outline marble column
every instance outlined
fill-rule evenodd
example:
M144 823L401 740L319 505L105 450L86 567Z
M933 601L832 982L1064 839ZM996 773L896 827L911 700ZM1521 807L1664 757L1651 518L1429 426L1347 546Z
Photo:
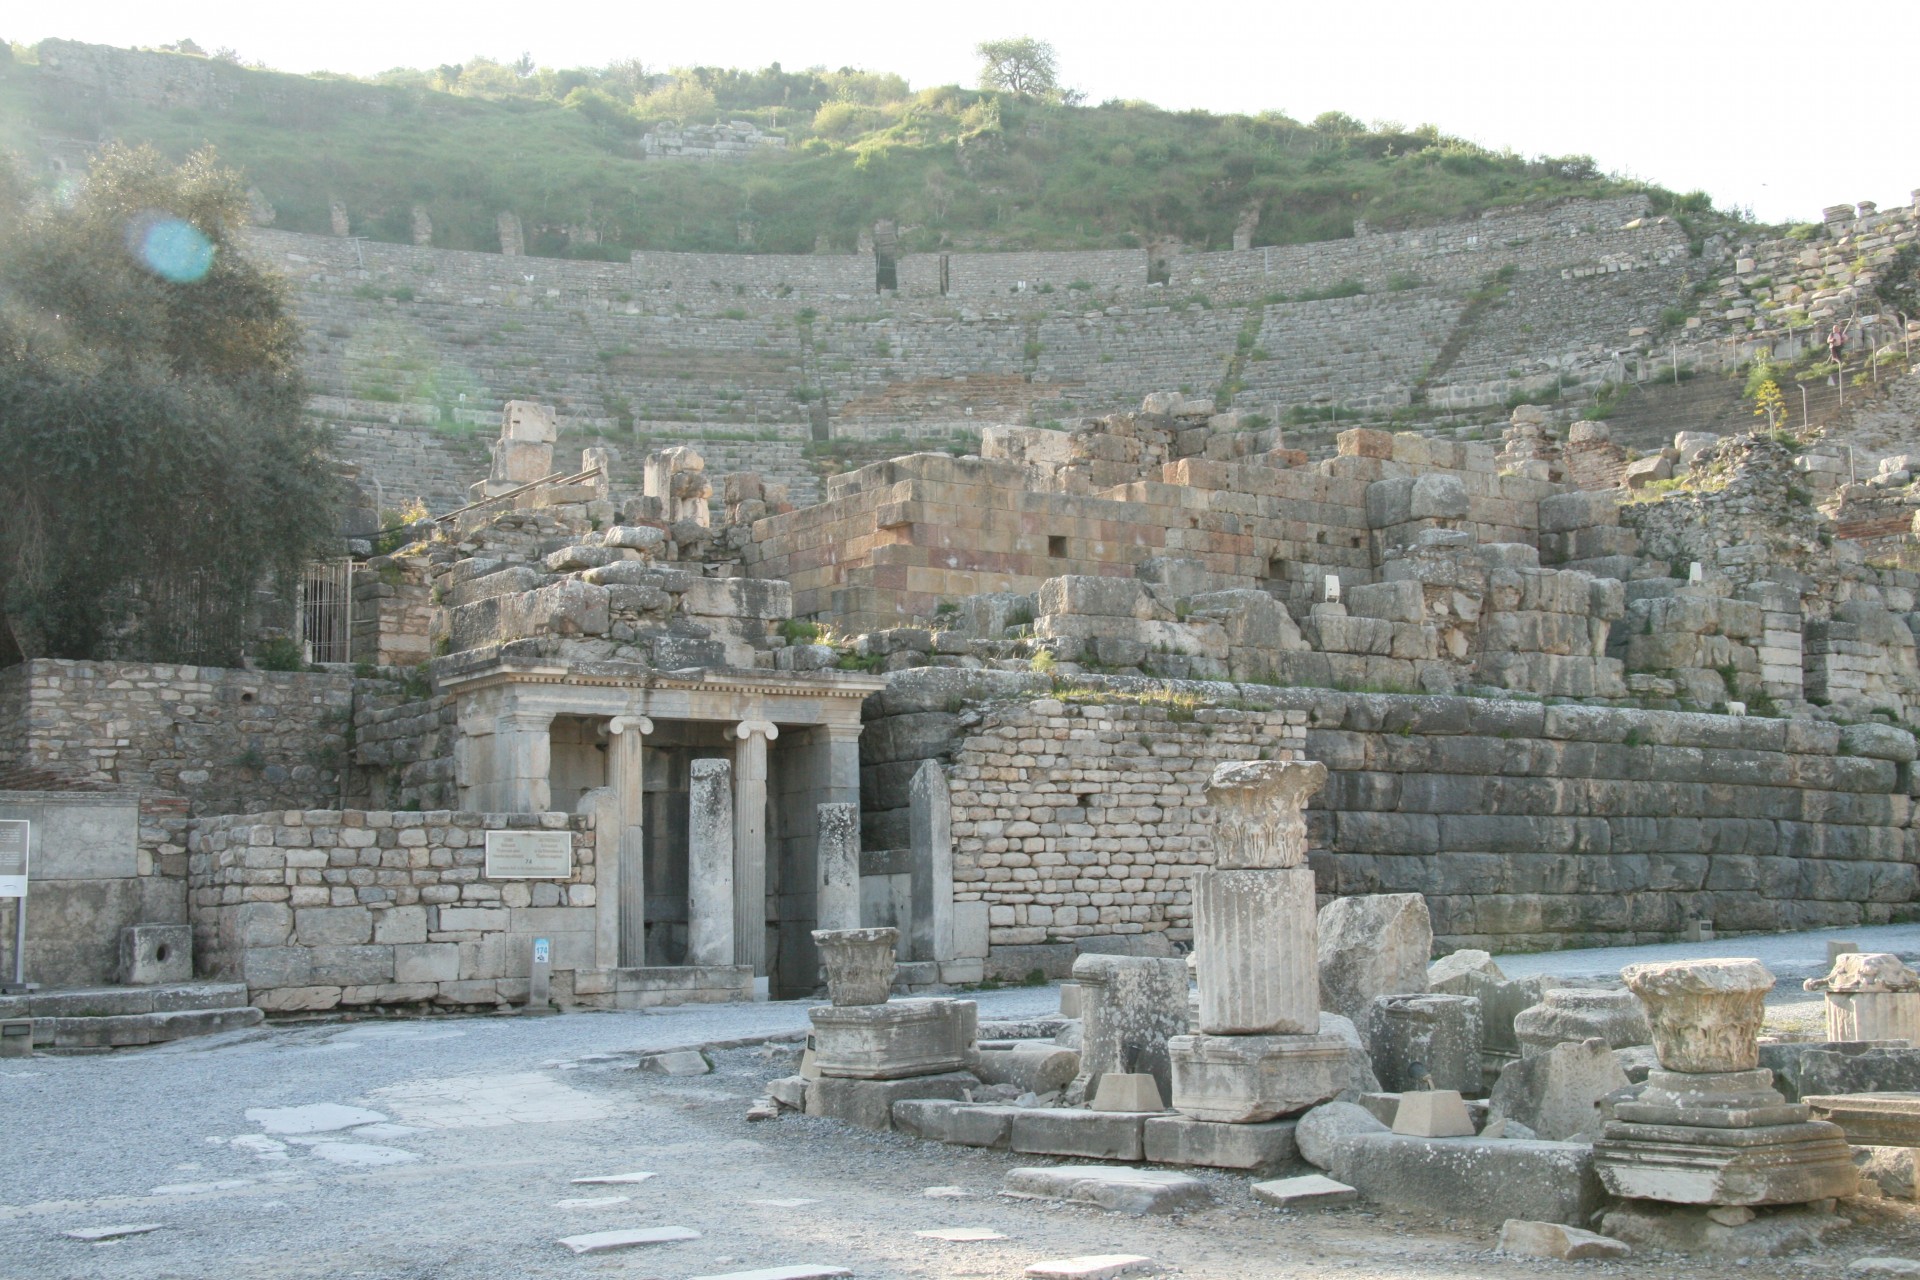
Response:
M619 964L623 967L640 967L646 965L644 827L644 738L653 731L653 723L645 716L620 716L609 722L608 783L616 795L619 826L615 886L618 894Z
M1194 960L1200 995L1196 1033L1169 1039L1173 1107L1195 1120L1253 1124L1298 1113L1337 1095L1348 1084L1347 1049L1338 1036L1320 1033L1314 874L1306 864L1305 803L1325 784L1326 768L1318 762L1252 761L1219 765L1206 792L1214 818L1214 866L1194 874Z
M766 720L744 720L735 725L734 798L734 963L752 967L756 976L766 976L767 793L767 744L778 737L778 727Z
M828 761L825 791L816 798L821 802L845 802L857 805L859 801L860 763L859 741L863 725L856 723L850 724L829 724L822 727L827 739Z
M1325 784L1326 768L1318 762L1255 761L1220 766L1210 780L1207 797L1214 814L1214 867L1194 874L1194 918L1201 1033L1217 1035L1318 1034L1317 912L1313 871L1306 865L1305 803Z
M722 759L697 759L690 766L689 873L689 964L708 966L729 966L735 964L735 879L732 763Z
M860 821L857 803L821 803L816 807L817 861L816 921L820 931L854 930L860 928Z
M551 806L550 776L551 770L550 713L514 709L501 714L496 723L495 742L492 762L497 781L495 796L505 812L527 813L546 812Z

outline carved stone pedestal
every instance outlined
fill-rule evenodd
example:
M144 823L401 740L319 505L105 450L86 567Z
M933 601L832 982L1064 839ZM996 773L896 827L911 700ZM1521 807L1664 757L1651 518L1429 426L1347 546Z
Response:
M1855 1194L1858 1181L1847 1140L1838 1125L1811 1120L1808 1106L1789 1103L1772 1085L1772 1072L1758 1066L1757 1034L1772 976L1755 960L1708 960L1628 967L1623 974L1628 986L1647 1003L1662 1070L1653 1071L1638 1098L1618 1105L1595 1147L1595 1167L1607 1190L1618 1197L1679 1204L1726 1206L1792 1205Z
M975 1052L978 1007L973 1001L926 999L857 1006L822 1006L810 1010L815 1065L823 1077L887 1080L965 1070L971 1065Z
M1347 1042L1338 1035L1235 1036L1190 1035L1168 1040L1173 1076L1172 1105L1180 1113L1200 1120L1240 1124L1256 1123L1298 1114L1335 1097L1347 1086Z

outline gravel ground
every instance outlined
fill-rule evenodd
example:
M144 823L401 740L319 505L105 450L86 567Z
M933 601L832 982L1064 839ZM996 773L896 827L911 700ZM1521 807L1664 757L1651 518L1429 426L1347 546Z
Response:
M1495 1256L1487 1226L1371 1207L1297 1215L1256 1205L1243 1177L1209 1173L1220 1207L1179 1218L1130 1218L996 1196L1006 1169L1042 1159L913 1142L796 1116L750 1125L743 1114L766 1080L793 1071L795 1044L762 1042L804 1029L805 1002L635 1013L287 1024L159 1049L0 1062L0 1278L353 1277L405 1280L523 1277L684 1277L801 1262L846 1265L862 1278L1015 1278L1035 1260L1109 1251L1145 1254L1177 1274L1226 1280L1320 1275L1455 1278L1519 1276L1566 1270L1622 1276L1836 1276L1861 1255L1920 1255L1920 1214L1907 1204L1862 1204L1858 1224L1815 1253L1743 1266L1646 1257L1615 1264L1557 1264ZM578 1233L668 1224L702 1232L699 1240L575 1258L555 1242ZM752 1043L718 1052L713 1075L675 1080L630 1069L641 1051L726 1040ZM1051 1012L1058 996L1048 988L981 993L983 1018L1014 1018ZM68 1229L161 1222L161 1231L89 1244L61 1236ZM913 1234L942 1227L991 1227L1007 1240L946 1245ZM318 1103L377 1112L316 1118L350 1128L296 1132ZM638 1185L580 1186L572 1178L637 1171L658 1175ZM928 1187L959 1187L964 1197L927 1197Z

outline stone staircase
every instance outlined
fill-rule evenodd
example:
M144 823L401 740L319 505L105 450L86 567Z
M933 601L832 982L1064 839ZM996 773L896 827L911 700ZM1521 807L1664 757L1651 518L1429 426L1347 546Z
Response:
M93 1050L147 1045L254 1026L263 1022L263 1011L248 1004L248 989L244 983L193 982L188 983L56 989L16 995L0 995L0 1022L31 1018L33 1048L43 1050Z

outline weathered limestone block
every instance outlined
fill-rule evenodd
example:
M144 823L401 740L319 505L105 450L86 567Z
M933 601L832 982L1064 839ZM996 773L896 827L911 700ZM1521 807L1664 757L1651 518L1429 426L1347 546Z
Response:
M1375 998L1384 994L1421 993L1427 991L1427 966L1432 946L1432 929L1425 899L1421 894L1388 894L1337 898L1319 911L1317 945L1322 1007L1352 1019L1365 1040L1369 1034L1366 1024Z
M822 1076L870 1080L888 1080L965 1070L974 1059L978 1007L973 1001L926 999L857 1006L822 1006L809 1011L815 1062Z
M1842 1095L1803 1095L1801 1101L1809 1107L1813 1118L1839 1125L1853 1145L1920 1148L1920 1094L1885 1092Z
M1312 1109L1301 1116L1295 1125L1294 1137L1296 1146L1302 1159L1319 1168L1329 1168L1333 1160L1335 1144L1342 1139L1363 1134L1386 1133L1390 1129L1366 1108L1351 1102L1334 1101Z
M1476 1095L1483 1091L1481 1005L1475 997L1436 994L1377 996L1369 1013L1368 1045L1381 1086L1390 1091L1441 1089Z
M1595 1172L1593 1150L1585 1145L1531 1140L1460 1138L1440 1141L1388 1133L1363 1133L1334 1140L1325 1168L1332 1177L1359 1190L1368 1200L1382 1204L1415 1206L1427 1211L1493 1222L1512 1216L1576 1225L1588 1222L1606 1198Z
M1542 1053L1510 1062L1503 1070L1490 1098L1490 1113L1520 1121L1544 1139L1563 1140L1579 1135L1597 1136L1602 1120L1599 1103L1606 1095L1629 1084L1625 1073L1604 1041L1596 1038L1577 1043L1556 1045Z
M1044 1094L1065 1089L1079 1072L1080 1058L1077 1052L1050 1042L1017 1041L1004 1044L981 1044L979 1048L974 1073L988 1085L1006 1084L1025 1092Z
M1601 1038L1611 1049L1651 1043L1653 1034L1645 1006L1632 991L1560 988L1546 992L1540 1003L1523 1010L1513 1019L1513 1033L1523 1057L1544 1053L1556 1045L1580 1043L1590 1038Z
M1172 1103L1175 1109L1196 1119L1233 1124L1255 1123L1298 1114L1337 1096L1347 1084L1347 1045L1338 1035L1210 1036L1205 1034L1176 1037L1167 1042L1173 1073Z
M1168 1054L1168 1038L1184 1034L1189 1026L1187 965L1182 958L1087 954L1077 957L1071 975L1080 986L1082 1018L1081 1071L1067 1094L1071 1101L1097 1093L1099 1076L1111 1071L1153 1074L1165 1098L1172 1090L1172 1077Z
M812 936L826 970L828 991L835 1007L883 1005L887 1002L894 980L898 931L892 928L815 930Z
M1182 1115L1150 1116L1143 1126L1143 1159L1155 1163L1264 1171L1295 1159L1294 1120L1280 1120L1257 1124L1227 1124L1205 1121Z
M818 902L815 916L823 929L838 930L858 929L860 925L860 821L857 803L827 802L816 806Z
M1703 959L1626 966L1621 973L1627 987L1647 1005L1654 1044L1663 1067L1668 1071L1702 1073L1747 1071L1758 1063L1757 1035L1764 1016L1764 999L1775 979L1757 959Z
M934 1099L959 1102L980 1082L964 1070L894 1079L875 1079L825 1076L809 1081L804 1094L806 1115L839 1120L864 1128L885 1131L893 1126L893 1108L905 1100Z

